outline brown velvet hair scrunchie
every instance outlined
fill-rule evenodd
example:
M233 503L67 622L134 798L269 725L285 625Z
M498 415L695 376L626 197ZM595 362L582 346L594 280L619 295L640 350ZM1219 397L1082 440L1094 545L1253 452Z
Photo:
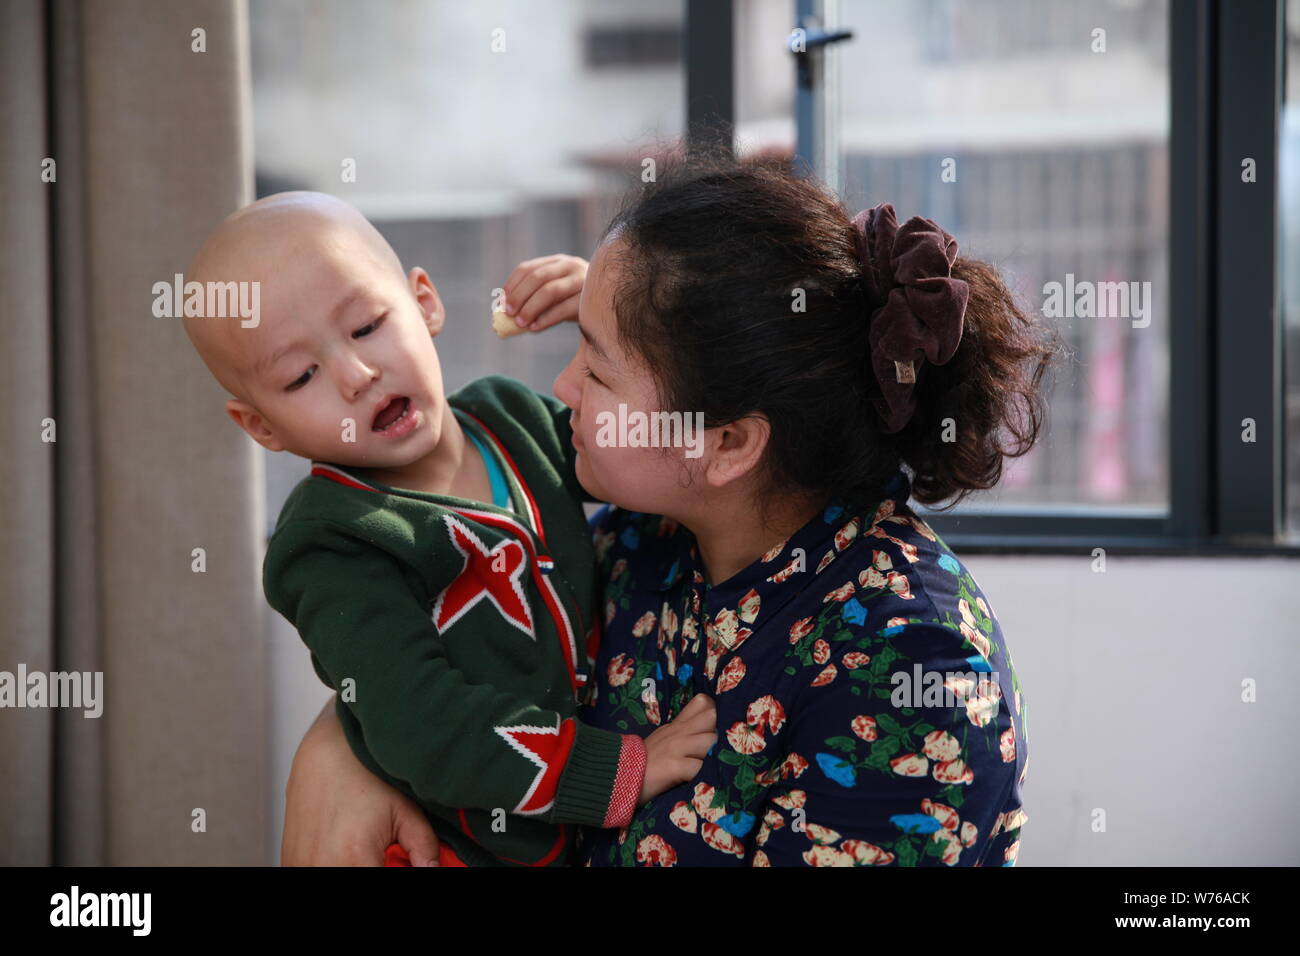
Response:
M900 228L891 203L882 203L853 217L869 306L869 342L872 368L880 388L880 396L874 400L886 434L902 430L916 409L915 384L924 360L940 366L950 360L960 343L969 291L967 282L951 277L951 267L958 254L958 241L930 219L914 216Z

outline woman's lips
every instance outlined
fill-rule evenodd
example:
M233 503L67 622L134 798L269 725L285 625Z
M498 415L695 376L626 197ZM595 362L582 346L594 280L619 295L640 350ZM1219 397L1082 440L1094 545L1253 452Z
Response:
M414 406L410 399L404 397L394 401L401 401L404 406L400 415L382 428L372 424L372 431L376 434L385 438L394 439L400 438L410 433L420 424L421 414ZM380 416L376 415L376 423Z

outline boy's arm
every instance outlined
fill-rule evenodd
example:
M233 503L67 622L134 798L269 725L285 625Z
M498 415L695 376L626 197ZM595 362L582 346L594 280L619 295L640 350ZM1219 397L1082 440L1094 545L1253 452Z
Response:
M577 322L579 301L589 265L586 260L572 255L556 254L528 260L520 263L508 278L503 288L508 303L507 312L517 320L522 318L524 329L537 332L566 321ZM576 478L576 450L571 442L570 409L553 396L536 393L548 407L554 428L559 437L564 466L562 474L566 487L575 499L583 502L604 503L589 494Z
M496 809L553 822L603 826L626 826L640 794L645 770L645 748L640 738L592 727L487 684L471 684L449 663L431 616L408 587L400 566L390 555L326 521L303 521L277 535L267 555L267 596L273 606L294 624L343 702L359 721L367 749L377 764L393 777L407 782L419 799L449 807Z

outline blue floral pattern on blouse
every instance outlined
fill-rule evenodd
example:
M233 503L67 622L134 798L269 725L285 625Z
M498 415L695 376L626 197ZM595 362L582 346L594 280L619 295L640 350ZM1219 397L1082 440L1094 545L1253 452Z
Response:
M582 719L602 728L645 736L675 717L695 693L708 692L716 701L719 738L696 777L641 806L626 829L581 828L575 860L584 865L689 865L818 866L1015 865L1025 814L1020 796L1027 765L1026 706L999 624L973 577L928 525L908 508L909 479L900 469L879 504L855 512L838 499L789 538L719 586L707 586L693 535L671 519L606 507L592 519L605 606L604 629Z

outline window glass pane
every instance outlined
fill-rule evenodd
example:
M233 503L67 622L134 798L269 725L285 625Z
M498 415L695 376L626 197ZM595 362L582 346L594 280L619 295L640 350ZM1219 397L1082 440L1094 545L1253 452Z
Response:
M1286 40L1284 59L1285 81L1283 107L1280 126L1279 237L1280 260L1279 272L1283 314L1285 370L1286 529L1290 540L1300 540L1300 0L1288 0L1285 10Z
M250 0L257 195L291 189L312 189L336 195L356 205L385 234L408 270L419 265L428 271L448 310L448 324L436 342L448 393L487 373L509 374L546 393L577 347L577 329L570 324L500 342L489 328L492 294L521 260L551 253L590 255L626 181L654 141L680 136L683 128L682 0L547 0L545 6L527 0L405 2L401 0ZM284 453L268 457L268 517L273 522L288 491L306 470L306 463ZM355 182L343 180L349 159L355 163Z
M792 155L795 143L794 98L795 80L794 60L786 45L795 21L793 0L746 0L735 5L735 74L736 148L743 155L768 155L788 157Z
M1049 420L1037 446L1022 458L1008 459L1000 486L966 500L958 511L1006 507L1163 514L1168 507L1168 110L1168 0L914 0L840 0L838 25L854 30L856 38L838 47L842 193L853 210L892 201L901 221L915 214L932 218L959 239L962 253L997 265L1029 311L1052 308L1047 283L1058 283L1062 315L1053 318L1073 355L1052 380Z

